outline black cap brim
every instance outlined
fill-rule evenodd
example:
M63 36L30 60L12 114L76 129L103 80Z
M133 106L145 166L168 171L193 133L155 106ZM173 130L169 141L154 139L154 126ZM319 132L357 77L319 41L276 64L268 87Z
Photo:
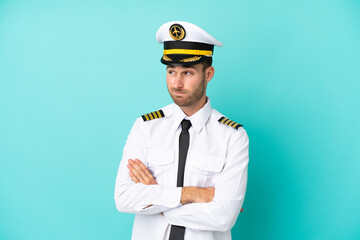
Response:
M171 54L169 55L163 55L163 56L160 61L164 64L167 65L176 65L189 66L198 64L202 62L206 59L212 57L204 56L191 55L179 54Z

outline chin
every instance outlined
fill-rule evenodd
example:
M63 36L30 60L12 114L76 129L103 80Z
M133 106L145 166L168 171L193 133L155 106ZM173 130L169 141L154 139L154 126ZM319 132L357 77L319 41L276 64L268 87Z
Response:
M174 102L176 104L179 106L184 106L187 104L183 101L180 101L175 99Z
M173 97L173 100L176 105L177 103L177 105L182 107L189 106L189 103L186 99L182 98Z

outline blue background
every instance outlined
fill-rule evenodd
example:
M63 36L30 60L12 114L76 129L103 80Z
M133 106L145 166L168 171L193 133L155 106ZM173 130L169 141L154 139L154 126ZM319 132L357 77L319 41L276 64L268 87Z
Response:
M355 0L293 1L278 0L206 1L100 1L0 0L0 239L130 239L133 219L133 215L116 212L113 196L116 173L126 138L135 119L141 115L160 108L171 102L166 89L165 68L160 62L162 47L154 38L159 25L172 20L189 21L203 28L224 43L224 47L215 49L214 64L216 73L207 90L215 108L233 120L243 124L250 137L250 157L248 187L244 208L233 230L233 239L360 239L360 138L359 96L360 82L360 2Z

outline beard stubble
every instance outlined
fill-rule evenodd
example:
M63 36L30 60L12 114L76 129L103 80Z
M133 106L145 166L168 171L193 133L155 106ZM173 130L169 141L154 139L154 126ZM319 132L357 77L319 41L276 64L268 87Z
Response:
M192 105L201 99L205 93L206 85L206 83L205 76L203 76L202 80L197 88L189 95L184 96L180 97L181 98L175 96L175 94L173 94L173 91L181 92L184 90L180 89L174 89L176 88L169 89L168 87L168 91L175 104L176 104L181 107L187 107Z

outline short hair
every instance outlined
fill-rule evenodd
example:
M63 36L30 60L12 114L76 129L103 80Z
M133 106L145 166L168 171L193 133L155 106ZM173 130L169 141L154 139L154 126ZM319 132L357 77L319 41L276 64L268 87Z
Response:
M202 62L203 66L203 72L205 72L205 70L211 66L212 66L212 57L206 57L204 61Z

